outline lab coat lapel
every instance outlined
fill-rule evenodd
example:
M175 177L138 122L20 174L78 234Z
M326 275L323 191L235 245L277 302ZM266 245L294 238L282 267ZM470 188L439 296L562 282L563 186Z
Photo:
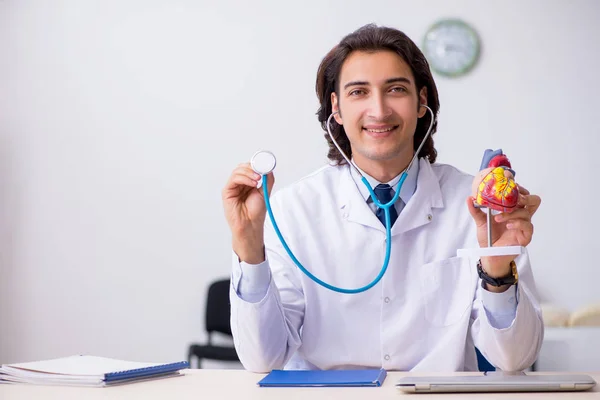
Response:
M385 232L385 228L381 223L362 196L357 187L355 182L352 178L349 167L347 165L340 177L340 188L338 201L338 205L341 216L349 222L361 224L375 229L380 231Z
M398 217L392 228L392 236L398 235L430 223L433 221L433 208L440 208L444 207L441 190L438 178L428 160L422 157L419 161L419 173L417 181L417 189Z
M417 189L400 214L392 229L392 235L398 235L431 222L433 216L432 208L443 207L443 200L438 179L428 160L420 158L419 175L417 181ZM350 173L349 167L345 167L340 179L338 206L341 216L349 222L361 224L385 233L385 228L377 218L360 193Z

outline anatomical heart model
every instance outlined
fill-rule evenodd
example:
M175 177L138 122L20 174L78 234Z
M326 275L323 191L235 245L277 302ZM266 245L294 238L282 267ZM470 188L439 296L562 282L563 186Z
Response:
M484 208L490 208L497 211L510 213L516 208L518 200L518 188L514 180L515 173L507 157L503 154L501 149L493 151L489 149L485 151L480 170L473 182L472 189L472 194L476 201L476 206Z
M479 208L487 208L488 247L475 249L459 249L457 253L458 257L467 256L479 257L484 256L517 255L522 253L522 246L492 247L491 230L491 226L492 210L509 213L515 210L517 206L519 194L518 187L514 180L515 172L512 168L511 164L506 155L504 155L501 149L495 150L487 149L484 154L479 173L475 176L472 186L472 195L475 199L475 206Z

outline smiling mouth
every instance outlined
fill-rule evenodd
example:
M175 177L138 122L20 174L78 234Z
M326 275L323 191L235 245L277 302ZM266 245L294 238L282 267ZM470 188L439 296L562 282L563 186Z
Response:
M367 128L363 127L362 129L372 136L384 136L398 128L398 124L394 126L390 126L385 128Z

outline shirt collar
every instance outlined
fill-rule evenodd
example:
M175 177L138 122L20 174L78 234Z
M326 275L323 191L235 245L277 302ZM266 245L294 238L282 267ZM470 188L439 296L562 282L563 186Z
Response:
M408 175L400 191L399 197L403 200L404 204L407 204L416 190L417 186L417 179L419 171L419 160L417 159L408 171ZM358 189L365 201L369 200L370 193L362 181L360 176L354 168L350 167L351 175ZM378 181L357 167L361 173L366 179L373 189L378 185L382 183ZM395 190L402 174L399 174L386 184L390 185Z

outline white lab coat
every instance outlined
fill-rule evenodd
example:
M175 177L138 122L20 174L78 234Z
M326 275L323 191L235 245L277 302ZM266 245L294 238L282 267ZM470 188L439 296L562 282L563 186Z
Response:
M436 164L420 159L417 189L392 228L392 250L388 270L379 283L368 291L358 294L341 294L325 289L308 278L295 266L276 237L268 217L265 226L266 262L271 270L271 280L265 296L257 302L244 301L236 291L240 276L238 258L234 255L231 294L231 325L236 349L245 369L262 373L278 368L315 369L382 367L388 370L445 371L477 370L475 345L493 365L502 370L519 370L527 368L536 360L543 337L543 323L527 252L516 259L519 276L516 316L504 329L494 329L481 299L481 282L476 271L476 259L456 257L456 249L478 247L475 225L465 203L471 189L472 177L448 165ZM361 196L347 165L325 167L294 184L274 194L271 200L276 221L289 246L303 265L320 279L341 288L357 288L369 283L379 274L385 255L385 229Z

